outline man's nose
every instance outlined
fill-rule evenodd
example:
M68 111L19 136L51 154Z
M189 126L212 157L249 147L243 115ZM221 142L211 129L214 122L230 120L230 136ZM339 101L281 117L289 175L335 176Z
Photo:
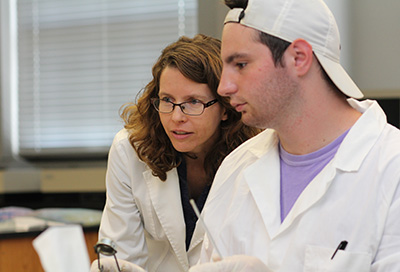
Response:
M237 87L235 83L232 79L232 77L229 72L224 69L223 70L221 76L221 77L217 92L222 96L230 96L237 91Z

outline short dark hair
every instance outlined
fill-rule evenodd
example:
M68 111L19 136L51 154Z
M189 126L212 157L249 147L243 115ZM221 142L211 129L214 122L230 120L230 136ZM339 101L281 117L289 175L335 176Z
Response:
M225 4L231 9L236 8L241 8L246 9L246 8L248 4L248 0L225 0Z
M258 30L259 34L258 38L261 43L265 45L270 49L275 65L276 66L279 64L283 65L282 60L283 55L284 53L291 43L282 39L276 37L268 34Z
M267 46L271 52L275 65L276 67L278 64L283 65L282 58L284 53L291 43L280 38L271 35L261 31L257 31L259 32L258 41ZM235 8L239 8L246 9L248 4L248 0L225 0L225 4L231 9ZM321 70L321 74L323 78L324 78L328 85L342 93L333 82L324 69L320 64Z
M291 43L281 39L258 30L259 34L258 41L265 45L270 49L275 65L281 64L282 66L282 58L285 51L290 44ZM225 0L225 4L231 9L235 8L239 8L246 9L246 8L248 4L248 0Z

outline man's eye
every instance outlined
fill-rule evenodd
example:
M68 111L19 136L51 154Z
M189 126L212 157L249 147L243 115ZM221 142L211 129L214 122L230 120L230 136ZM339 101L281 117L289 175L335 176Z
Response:
M242 63L237 63L236 65L239 69L243 69L247 64L247 63L240 62Z

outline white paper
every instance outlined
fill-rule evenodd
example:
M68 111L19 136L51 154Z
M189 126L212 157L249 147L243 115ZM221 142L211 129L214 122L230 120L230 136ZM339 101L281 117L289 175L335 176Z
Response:
M43 232L33 241L33 245L40 258L43 269L47 272L88 272L90 269L90 262L82 228L80 225L67 225L63 226L57 226L49 228Z
M65 223L64 223L49 221L31 216L18 216L11 219L14 221L15 227L15 232L27 232L33 230L42 230L49 226L65 225Z

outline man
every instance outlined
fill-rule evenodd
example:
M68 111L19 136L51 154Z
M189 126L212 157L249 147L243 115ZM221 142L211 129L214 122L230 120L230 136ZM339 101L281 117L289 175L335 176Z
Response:
M339 63L340 49L339 33L333 16L322 0L256 0L242 1L225 1L231 9L226 17L222 40L223 71L218 93L230 97L231 104L240 112L246 124L268 129L239 147L226 158L218 171L203 211L204 220L215 243L205 237L199 265L189 271L358 271L400 271L400 131L387 123L385 114L375 101L356 101L364 96ZM223 260L211 263L218 251Z

